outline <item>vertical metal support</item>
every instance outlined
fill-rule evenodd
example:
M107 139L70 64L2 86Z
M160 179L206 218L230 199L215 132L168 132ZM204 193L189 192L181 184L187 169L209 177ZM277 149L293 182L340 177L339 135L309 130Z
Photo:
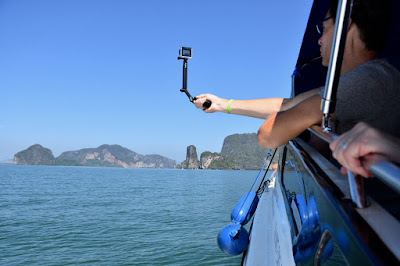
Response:
M338 5L336 17L335 29L332 42L332 46L330 55L329 64L326 81L324 95L321 105L321 110L323 113L323 130L326 132L331 132L330 117L330 113L333 113L335 108L336 92L339 80L340 74L347 34L353 2L353 0L342 0L338 1Z
M349 185L351 197L354 204L356 204L357 208L363 208L368 207L368 203L364 187L364 178L360 176L356 175L356 177L351 171L347 170L348 175Z
M321 110L323 114L322 122L323 132L332 132L331 122L331 118L330 114L335 112L336 94L340 76L341 76L341 69L346 41L353 3L353 0L340 0L338 3L334 33L333 37L328 69L325 87L324 96L321 103ZM352 200L358 208L362 208L367 207L367 203L364 186L363 178L358 176L354 176L352 172L348 171L348 178Z

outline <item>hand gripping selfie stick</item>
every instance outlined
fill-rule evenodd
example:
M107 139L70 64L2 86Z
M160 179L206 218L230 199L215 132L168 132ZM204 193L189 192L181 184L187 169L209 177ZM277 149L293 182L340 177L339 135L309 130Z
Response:
M187 63L188 59L192 57L192 48L186 47L181 47L179 51L179 55L178 60L183 59L183 82L182 89L180 89L180 91L185 93L188 97L190 101L191 102L192 102L197 99L196 98L196 97L193 98L190 94L187 89ZM211 106L211 102L210 100L206 100L203 104L203 110L207 109Z

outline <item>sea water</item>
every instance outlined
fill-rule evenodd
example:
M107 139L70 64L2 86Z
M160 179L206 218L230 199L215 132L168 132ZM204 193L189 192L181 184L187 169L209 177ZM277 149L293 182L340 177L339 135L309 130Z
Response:
M258 173L257 171L223 171L201 170L103 168L46 166L0 165L0 265L62 265L75 264L98 265L240 265L241 256L234 257L226 255L219 250L216 239L220 229L230 223L230 213L237 202L250 188Z

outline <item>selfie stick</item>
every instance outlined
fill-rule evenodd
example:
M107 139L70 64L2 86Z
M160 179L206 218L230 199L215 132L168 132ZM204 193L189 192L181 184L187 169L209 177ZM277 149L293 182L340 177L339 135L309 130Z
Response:
M178 57L178 60L183 59L183 80L182 89L180 89L181 92L185 92L185 93L188 97L190 101L191 102L192 102L197 99L196 98L196 97L193 98L190 94L187 89L187 58L183 57ZM210 100L206 100L203 104L204 109L203 110L207 109L211 106L211 102Z
M178 56L178 60L181 59L183 59L184 60L183 65L183 80L182 89L180 89L181 92L185 92L188 97L191 103L192 102L195 100L190 94L187 89L187 58L179 57Z

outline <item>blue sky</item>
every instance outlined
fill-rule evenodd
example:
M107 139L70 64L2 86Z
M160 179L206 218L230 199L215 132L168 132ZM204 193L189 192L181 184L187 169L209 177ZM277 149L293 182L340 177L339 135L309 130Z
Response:
M188 89L193 96L208 92L224 98L235 99L247 99L271 97L290 97L291 74L294 69L311 6L312 0L262 0L239 1L217 0L56 0L0 0L0 160L13 158L14 154L37 143L52 150L55 156L65 151L94 147L104 144L118 144L141 154L159 154L174 159L179 163L186 158L186 146L195 145L199 154L204 151L220 152L225 137L234 133L256 133L263 120L223 114L206 114L195 108L179 90L182 85L182 61L177 59L179 47L184 46L193 47L193 57L188 64Z

